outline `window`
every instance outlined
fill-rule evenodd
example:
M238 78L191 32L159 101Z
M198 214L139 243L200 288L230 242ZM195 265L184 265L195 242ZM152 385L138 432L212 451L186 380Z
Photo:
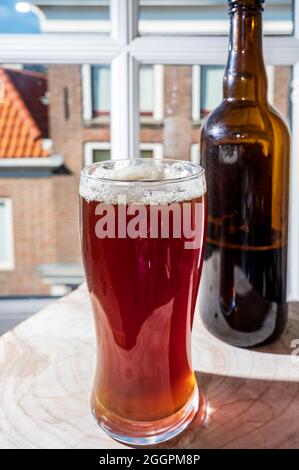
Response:
M190 158L191 162L199 164L201 163L200 160L200 144L198 143L193 143L192 145L191 143L190 154Z
M13 234L12 208L12 201L7 198L0 198L0 270L5 271L13 270L14 266Z
M105 161L110 159L110 143L108 142L88 142L84 144L84 164L86 165L98 162Z
M110 81L110 67L102 65L103 66L91 66L91 77L92 99L92 117L96 117L102 115L108 115L110 112L110 94L106 91L110 89L109 85Z
M83 107L83 116L86 121L93 119L94 120L102 116L109 116L111 107L110 90L111 74L109 65L84 65L82 68ZM140 65L139 92L140 113L144 122L151 121L161 121L163 118L163 66L159 65Z
M82 84L83 106L83 117L85 121L105 116L109 116L110 112L110 65L92 65L86 64L82 66Z
M104 149L93 149L92 158L93 163L96 163L108 160L110 159L110 149L106 149L102 148Z
M148 117L155 121L161 121L163 118L163 94L164 90L163 67L162 65L140 65L139 88L139 103L142 122L146 122L145 117Z
M140 157L143 158L151 158L162 159L163 157L163 145L160 143L141 143L140 146Z
M223 94L223 86L224 66L214 65L205 65L201 66L193 66L192 71L192 118L194 121L198 121L206 116L221 103ZM278 67L270 66L266 67L268 82L268 98L270 103L274 103L275 99L275 77ZM281 88L289 87L289 82L279 84L283 87Z
M109 160L111 156L110 147L110 143L106 142L87 142L84 146L84 164L86 165L98 162ZM163 145L160 143L140 143L140 158L155 158L159 159L163 158Z
M201 88L200 99L200 112L202 118L211 112L211 111L219 105L222 100L222 85L224 70L223 66L210 66L206 67L201 67L201 83L200 90Z

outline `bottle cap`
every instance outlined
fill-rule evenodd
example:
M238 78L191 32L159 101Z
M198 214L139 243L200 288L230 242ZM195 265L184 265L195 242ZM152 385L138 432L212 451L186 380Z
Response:
M263 11L263 6L262 6L265 2L265 0L227 0L230 13L231 12L238 11L236 10L241 9L247 10L247 9L259 11Z
M234 4L238 4L246 6L246 5L251 6L255 4L261 4L265 3L265 0L228 0L228 3L229 5Z

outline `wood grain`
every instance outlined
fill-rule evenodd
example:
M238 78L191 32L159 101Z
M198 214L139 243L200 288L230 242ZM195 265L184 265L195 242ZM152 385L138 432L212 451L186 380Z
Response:
M0 338L0 448L103 448L108 449L125 447L109 438L96 424L89 411L89 399L94 370L95 353L93 321L87 291L83 286L69 296L53 304ZM159 447L170 448L299 448L299 364L291 354L294 349L291 345L292 340L299 338L299 307L292 304L288 327L282 339L273 345L254 350L242 350L227 345L216 339L206 331L197 315L193 336L193 363L196 370L200 389L205 392L208 403L208 420L204 425L196 418L187 430L177 438Z

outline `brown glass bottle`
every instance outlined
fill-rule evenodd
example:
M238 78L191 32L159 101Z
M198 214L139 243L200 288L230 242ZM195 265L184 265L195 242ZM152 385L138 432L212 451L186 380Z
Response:
M288 205L290 137L288 127L282 115L267 102L267 82L262 47L262 0L229 0L231 22L229 55L223 82L223 101L207 119L202 129L201 142L202 164L206 171L208 193L208 225L206 255L200 292L200 307L203 320L209 331L227 343L242 347L249 347L271 341L279 337L285 326L287 318L286 288L287 270Z

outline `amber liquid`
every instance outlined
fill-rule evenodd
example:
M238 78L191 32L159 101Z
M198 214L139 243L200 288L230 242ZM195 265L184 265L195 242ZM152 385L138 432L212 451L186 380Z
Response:
M272 222L272 201L273 195L272 174L273 160L271 155L263 155L262 145L254 144L207 146L203 163L206 170L208 187L213 188L208 194L208 205L209 209L204 274L202 288L204 292L201 303L201 311L204 322L208 329L221 339L237 346L248 347L274 340L279 337L285 326L287 318L286 288L287 270L287 231L274 230Z
M205 204L203 198L187 202L193 207L196 202L201 204L202 212L200 226L196 227L202 234L199 247L195 249L186 249L184 243L186 241L183 235L179 238L162 238L159 230L159 238L111 238L99 239L95 233L95 225L100 217L94 214L98 202L87 203L83 198L81 204L82 230L82 249L87 281L93 307L97 340L97 364L92 401L92 406L97 419L104 409L122 418L139 421L152 421L168 417L183 407L193 394L195 386L195 379L190 359L190 338L196 298L202 266L202 248L204 241ZM170 216L170 233L172 233L173 220ZM148 220L149 216L150 206L145 206ZM132 216L127 216L127 223L131 221ZM119 206L114 206L117 216Z

